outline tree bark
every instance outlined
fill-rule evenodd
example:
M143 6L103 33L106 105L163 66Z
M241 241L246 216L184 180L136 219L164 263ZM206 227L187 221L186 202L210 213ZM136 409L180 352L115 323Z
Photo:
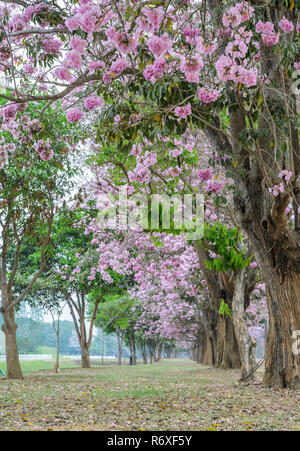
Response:
M264 216L264 203L258 192L252 188L257 196L254 198L251 190L251 201L248 193L243 195L242 206L239 200L242 211L241 218L245 229L252 243L256 259L261 269L266 286L269 312L269 326L265 370L264 385L280 388L300 388L300 355L293 354L293 333L300 329L300 241L297 234L287 225L285 207L287 200L284 196L276 198L275 203L270 209L270 215ZM278 213L275 220L275 209Z
M91 364L90 359L89 349L86 342L82 341L81 344L81 363L82 368L91 368Z
M233 323L231 318L219 315L218 321L217 336L217 344L216 367L223 369L237 369L241 367L241 362L239 354L239 349L234 329Z
M147 358L147 352L145 348L142 353L143 359L143 363L146 364L148 363Z
M57 336L57 343L56 358L56 362L54 370L56 374L57 372L58 374L59 368L59 331L58 329Z
M264 384L268 386L293 389L300 388L300 355L294 352L293 347L293 333L300 330L300 275L292 272L290 272L280 284L279 277L274 277L273 283L268 283L268 298L270 321L267 344L268 348L265 365Z
M212 304L211 308L212 308L217 319L216 334L217 334L216 345L216 349L214 358L216 368L231 369L240 368L241 364L238 346L234 330L232 319L229 317L221 316L219 313L220 304L222 299L228 304L230 310L234 290L234 286L225 273L218 273L207 269L206 262L209 258L205 248L195 241L194 245L199 259L199 263L207 283ZM210 322L206 320L208 324L206 328L208 331L210 328Z
M117 333L118 347L118 360L117 364L120 365L122 364L122 339L120 335L120 334Z
M241 380L246 380L253 374L256 364L256 341L250 336L245 315L245 307L246 303L245 299L246 291L246 272L245 269L238 272L235 280L234 293L232 303L232 317L235 333L237 340L241 362Z
M15 322L15 314L14 309L8 309L3 315L4 325L3 323L2 329L5 335L6 347L6 371L8 379L23 379L23 376L21 368L19 359L17 342L16 333L17 326Z

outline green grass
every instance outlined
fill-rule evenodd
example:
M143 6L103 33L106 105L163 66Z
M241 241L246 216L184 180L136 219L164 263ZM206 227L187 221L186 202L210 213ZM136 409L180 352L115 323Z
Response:
M51 354L54 358L56 355L56 347L40 346L38 347L37 348L37 354Z
M300 430L300 393L287 390L276 391L261 387L259 380L252 384L242 385L238 383L239 370L217 370L199 365L187 360L165 361L151 365L123 366L111 365L95 366L90 369L72 368L64 368L56 375L52 370L53 362L22 362L23 368L35 370L42 367L43 371L25 375L25 379L21 381L0 380L0 430L107 430L111 431L124 430L182 431L195 430ZM63 362L68 366L75 365L73 361ZM261 379L262 374L257 372L257 378Z
M36 361L21 361L20 363L23 374L27 374L35 372L49 370L49 371L53 370L55 364L55 360L38 360ZM71 360L62 360L60 363L60 368L73 368L77 366L76 363ZM6 372L6 366L5 362L0 362L0 368Z

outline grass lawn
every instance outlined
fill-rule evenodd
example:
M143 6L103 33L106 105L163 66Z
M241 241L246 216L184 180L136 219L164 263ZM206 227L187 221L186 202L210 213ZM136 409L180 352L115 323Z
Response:
M23 374L26 374L43 370L49 370L49 371L53 370L55 364L54 360L44 360L38 361L40 360L36 361L22 361L20 362ZM63 360L60 364L61 368L73 368L77 365L71 360ZM4 362L0 362L0 368L6 372L6 365ZM1 398L1 393L0 396Z
M200 366L188 360L164 361L159 364L130 366L104 365L85 370L80 368L64 368L57 375L49 371L49 367L40 372L26 375L24 381L14 381L0 380L0 430L165 430L177 431L182 430L300 430L300 393L287 390L277 391L264 388L260 385L261 373L257 373L257 381L247 386L238 384L239 371L232 370L226 371ZM22 362L25 371L25 364L38 364L38 362ZM52 362L42 362L51 366ZM74 362L67 363L74 366Z

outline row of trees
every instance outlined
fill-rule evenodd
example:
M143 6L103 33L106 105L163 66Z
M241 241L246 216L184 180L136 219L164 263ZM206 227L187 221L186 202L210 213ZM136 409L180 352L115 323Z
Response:
M82 349L84 365L89 365L88 350L100 305L112 296L128 296L141 302L143 310L138 327L147 325L147 336L154 340L156 331L163 338L181 340L195 346L196 335L199 358L223 368L242 367L242 379L249 377L255 365L253 340L249 334L246 310L257 311L250 303L258 284L264 284L265 291L258 302L268 304L269 330L264 383L270 386L296 388L300 381L300 356L295 350L294 341L300 328L299 216L300 212L298 104L299 4L293 0L252 1L210 0L206 2L174 1L165 2L105 1L81 0L78 5L72 0L65 0L63 9L58 2L33 4L6 0L2 2L0 62L5 84L0 93L2 103L1 148L1 264L0 269L2 313L6 338L9 377L21 377L15 335L14 309L34 289L60 297L69 305ZM180 195L204 193L206 222L202 236L187 240L175 224L183 212L178 198L172 203L173 221L166 226L163 215L153 218L156 227L142 226L135 214L146 195ZM83 137L91 154L88 161L94 178L79 192L71 211L63 210L56 216L58 205L65 199L69 181L74 179L69 149ZM96 221L97 213L107 206L106 194L114 195L126 185L128 230L124 226L122 202L115 205L121 219L118 225ZM92 305L90 329L86 330L83 313L91 300ZM185 212L192 224L192 215Z

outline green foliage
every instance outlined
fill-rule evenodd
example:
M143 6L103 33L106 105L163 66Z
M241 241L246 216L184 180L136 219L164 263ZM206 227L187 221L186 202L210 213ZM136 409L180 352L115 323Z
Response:
M225 225L217 222L212 226L206 223L204 227L204 238L202 244L208 250L210 250L216 254L214 258L205 262L208 269L220 272L229 270L233 271L240 270L247 267L251 261L252 257L246 258L246 249L240 249L240 245L242 237L237 228L230 229Z
M223 316L225 316L231 318L231 312L229 307L227 303L222 299L220 304L219 311L218 313Z

